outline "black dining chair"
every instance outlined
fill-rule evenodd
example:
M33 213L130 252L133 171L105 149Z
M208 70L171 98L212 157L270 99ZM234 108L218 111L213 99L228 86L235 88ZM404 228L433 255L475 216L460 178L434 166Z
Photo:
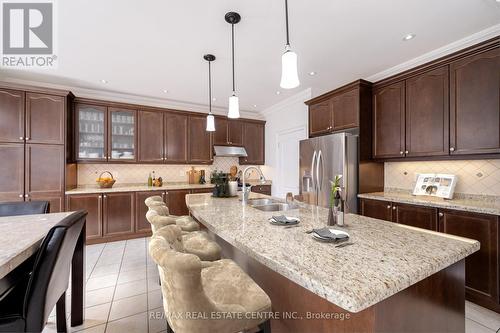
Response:
M32 271L23 282L18 284L12 292L0 302L0 332L41 332L52 310L56 304L57 332L67 332L65 303L66 291L68 287L71 264L74 251L80 234L86 220L87 212L79 211L68 216L50 230L43 240L36 256Z
M13 216L24 215L41 214L45 214L50 212L50 203L47 201L30 201L28 202L10 202L0 203L0 217Z

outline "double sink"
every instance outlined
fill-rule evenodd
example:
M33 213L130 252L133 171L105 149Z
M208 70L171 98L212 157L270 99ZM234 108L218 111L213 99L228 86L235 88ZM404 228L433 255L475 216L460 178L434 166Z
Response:
M274 199L261 198L259 199L248 199L247 203L252 207L259 210L268 212L275 211L286 211L300 208L297 204L290 203L292 204L282 202Z

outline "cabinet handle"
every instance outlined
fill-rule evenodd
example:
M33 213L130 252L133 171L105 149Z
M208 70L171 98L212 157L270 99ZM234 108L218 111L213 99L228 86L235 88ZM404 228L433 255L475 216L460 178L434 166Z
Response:
M395 210L396 210L396 206L393 206L392 209Z
M107 198L107 195L103 195L103 198Z
M24 196L25 198L29 198L29 194L25 194Z
M437 215L439 215L439 217L443 217L444 215L445 214L441 212Z
M19 137L20 140L24 140L24 137Z
M410 152L407 150L406 149L405 154L408 154Z
M391 205L387 205L387 209L391 209Z
M29 141L30 139L30 137L26 137L25 140Z
M450 152L454 152L455 150L455 148L454 147L450 147L449 151L450 149Z
M24 196L25 195L21 194L20 193L19 198L23 198Z

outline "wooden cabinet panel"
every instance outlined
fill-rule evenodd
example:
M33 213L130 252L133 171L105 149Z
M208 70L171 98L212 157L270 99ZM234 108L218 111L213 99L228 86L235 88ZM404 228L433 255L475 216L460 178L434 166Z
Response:
M135 225L135 232L151 232L151 226L145 217L148 210L148 207L144 204L145 199L151 196L159 196L163 197L165 202L165 191L146 191L142 192L135 192L136 205L135 212L136 210Z
M2 89L0 92L0 142L24 142L25 132L25 116L24 109L25 101L24 92L20 91Z
M114 108L108 107L108 146L107 161L134 162L136 161L136 137L137 111L135 110L120 108Z
M448 66L444 66L406 80L406 156L424 156L449 155L449 95L448 72Z
M434 208L397 203L393 203L393 210L392 221L398 223L420 228L436 231L438 230L437 221L437 210L438 209Z
M225 145L229 144L229 136L228 119L221 117L215 117L215 127L216 131L213 133L214 145Z
M134 229L135 209L134 193L127 192L123 193L108 193L103 195L103 236L111 236L129 233L132 233Z
M326 100L309 106L309 132L310 136L318 135L330 132L332 127L332 105L330 100Z
M29 198L25 201L48 201L50 205L50 209L49 212L52 213L56 213L65 211L65 204L64 195L60 194L40 194L36 193L29 196Z
M26 93L26 141L33 143L64 144L65 140L65 117L66 101L64 97L50 95L30 93Z
M108 129L107 111L107 107L94 105L77 103L75 106L75 126L74 130L75 136L75 160L89 160L99 162L107 161L108 152L107 148L108 144L107 127Z
M500 153L500 132L499 128L500 120L500 47L492 50L474 55L455 62L450 65L450 151L452 155L463 154Z
M248 156L240 158L240 164L244 165L248 164L255 165L261 165L265 164L265 125L261 123L247 122L243 122L243 144L246 150Z
M87 240L94 239L102 237L103 233L102 218L102 194L83 194L81 195L69 195L67 198L67 210L70 211L85 210L88 214L86 218L86 236Z
M480 242L481 246L480 250L465 259L466 271L466 295L468 299L480 305L486 306L500 311L499 300L499 252L498 217L490 215L467 213L467 212L447 210L439 210L439 230L446 233L469 238L474 239Z
M138 162L163 162L164 158L164 125L163 112L153 111L148 111L140 110L138 113Z
M213 188L200 188L196 189L192 189L191 192L191 193L195 194L200 193L213 193Z
M404 157L405 137L405 82L401 81L374 91L373 97L374 147L374 158Z
M0 201L24 201L24 165L25 145L22 143L17 144L13 143L0 143Z
M361 215L369 217L388 221L392 221L392 207L391 202L375 200L364 199L360 199L361 207Z
M228 123L228 134L229 144L233 145L237 145L239 146L243 145L243 125L242 121L234 120L229 120Z
M190 190L171 190L167 192L167 203L169 210L170 214L178 216L183 215L189 215L189 210L186 205L185 196L190 193Z
M188 159L188 116L176 113L165 113L165 159L167 163L187 163Z
M268 195L270 196L272 191L271 186L272 185L256 185L251 187L251 192L253 192Z
M189 163L198 164L210 164L213 162L212 141L212 137L211 132L206 132L206 118L197 116L189 116L188 127L188 139L189 147L188 151L189 155Z
M65 151L64 146L59 145L26 144L25 190L28 198L44 196L62 196L64 193L65 167L64 160Z
M359 93L359 89L355 89L333 96L331 100L333 116L333 124L332 131L336 131L345 129L354 128L359 126L359 104L360 98Z

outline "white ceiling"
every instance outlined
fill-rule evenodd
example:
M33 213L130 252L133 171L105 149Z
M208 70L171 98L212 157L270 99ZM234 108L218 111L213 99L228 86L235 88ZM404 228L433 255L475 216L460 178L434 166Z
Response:
M291 45L298 54L301 86L278 95L281 65L280 60L284 45L284 0L152 0L148 1L132 0L113 1L93 0L58 1L59 21L58 53L59 67L55 70L23 71L1 70L0 74L5 77L54 83L70 87L96 89L142 97L207 104L207 64L201 57L206 53L213 53L218 58L213 64L213 94L217 99L215 105L225 108L231 89L230 52L230 25L224 21L224 13L235 10L241 14L243 20L235 27L236 49L236 83L242 109L258 112L307 87L312 87L314 96L359 78L365 78L489 27L500 23L500 3L492 0L289 0ZM403 43L402 37L409 33L417 34L415 39ZM318 75L308 76L309 71L316 71ZM107 84L100 83L101 78L107 80Z

